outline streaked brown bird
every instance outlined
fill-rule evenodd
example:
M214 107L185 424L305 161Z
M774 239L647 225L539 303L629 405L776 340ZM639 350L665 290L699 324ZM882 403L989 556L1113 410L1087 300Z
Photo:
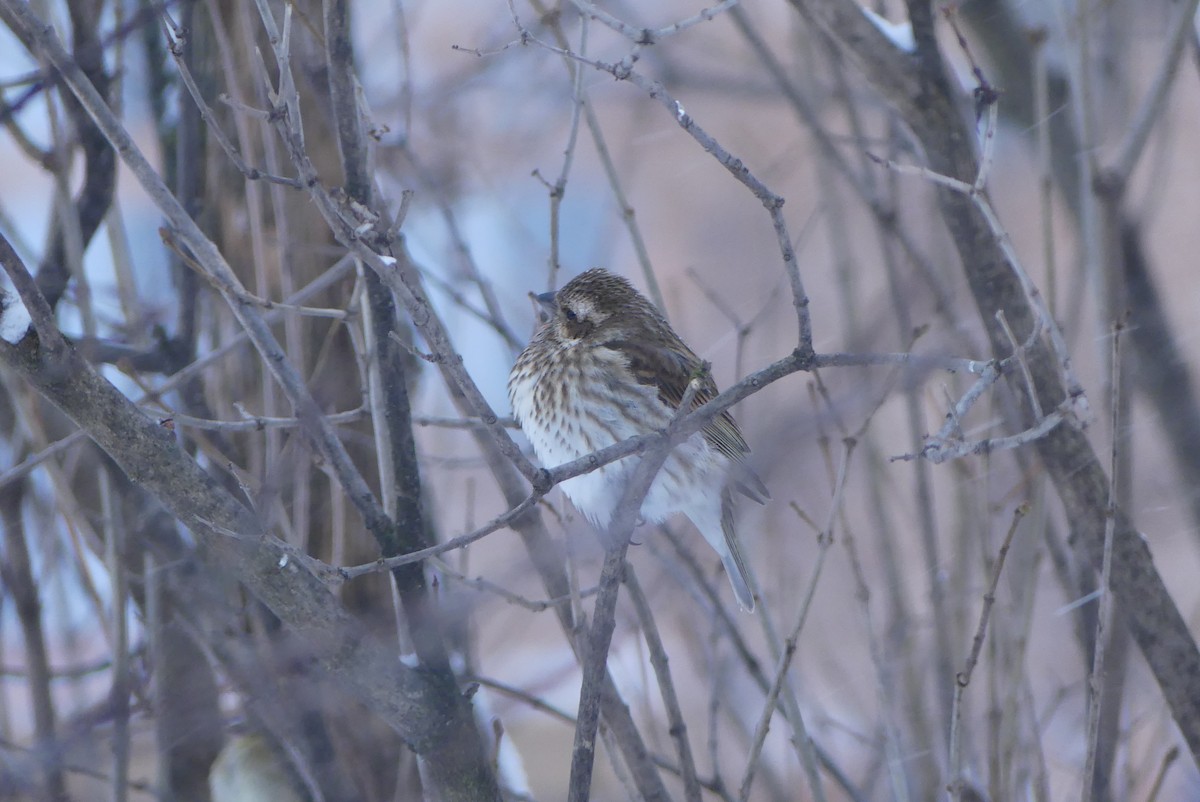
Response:
M543 465L553 467L625 439L665 428L678 410L692 378L699 378L699 392L694 394L693 409L719 394L699 357L679 338L659 311L625 279L598 267L578 275L557 292L536 295L546 318L511 370L508 386L513 412ZM750 612L755 604L735 530L730 486L761 503L768 498L767 489L743 462L750 450L732 416L724 411L703 429L673 449L652 484L640 510L642 520L658 523L677 511L685 514L720 556L740 606ZM565 493L594 526L606 530L637 459L628 457L561 483Z

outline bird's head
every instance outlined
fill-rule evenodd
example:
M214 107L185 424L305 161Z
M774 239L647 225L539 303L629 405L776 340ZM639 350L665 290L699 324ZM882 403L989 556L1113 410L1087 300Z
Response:
M543 323L564 343L573 344L584 340L603 341L633 337L641 333L649 334L654 327L666 324L659 311L624 278L613 274L602 268L593 268L577 276L556 292L534 295Z

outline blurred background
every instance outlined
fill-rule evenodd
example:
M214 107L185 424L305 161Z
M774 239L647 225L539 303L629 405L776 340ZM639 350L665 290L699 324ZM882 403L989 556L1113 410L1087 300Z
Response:
M529 291L542 292L595 265L626 275L661 307L725 388L796 348L796 315L770 214L643 88L603 68L623 63L667 90L693 120L786 202L783 210L811 307L816 352L991 359L987 339L926 177L887 170L867 154L919 166L924 154L840 50L786 2L723 3L705 20L699 2L603 3L591 18L573 4L383 0L352 4L354 53L379 211L403 217L400 233L469 373L497 413L507 416L506 374L535 326ZM977 669L961 700L961 768L975 798L1070 799L1084 786L1088 685L1096 621L1095 577L1031 448L934 464L911 459L975 377L881 365L795 374L765 387L734 408L772 502L738 507L739 531L764 595L759 615L738 613L714 557L685 518L637 530L629 553L668 655L706 799L735 799L752 762L751 800L944 798L951 771L952 700L1015 509L1028 503L1011 540ZM1107 462L1113 319L1167 338L1175 352L1131 332L1119 376L1130 407L1117 433L1119 493L1193 633L1200 613L1199 452L1187 453L1191 373L1199 351L1199 208L1200 45L1184 3L976 2L937 8L937 36L974 124L972 59L1000 95L987 193L1019 257L1060 324L1095 415L1087 434ZM140 543L145 527L175 525L33 389L0 371L0 504L5 572L0 590L0 798L41 799L48 765L62 771L70 799L103 798L128 763L128 799L208 799L207 769L222 746L261 728L291 679L248 688L169 600L150 616L154 573L168 569ZM197 460L251 501L276 535L333 565L365 564L380 553L344 493L293 426L252 424L293 414L220 297L163 242L161 214L122 166L106 167L94 129L8 27L0 31L0 227L38 276L63 329L116 386L173 427ZM275 70L256 5L232 0L159 5L66 0L35 7L109 85L108 98L138 143L255 296L305 307L270 310L276 333L358 464L379 488L365 389L361 267L338 245L305 193L280 183L246 180L199 116L170 53L160 11L186 30L181 52L215 120L249 166L280 177L296 174L261 111ZM480 683L473 702L513 798L565 799L580 668L551 612L527 551L504 528L430 566L463 683ZM1200 781L1155 681L1119 623L1110 649L1094 799L1200 799ZM421 339L403 322L424 504L432 537L445 540L478 527L508 507ZM352 780L346 799L419 799L413 755L358 703L331 695L318 703L331 753ZM308 150L326 186L340 185L319 3L292 3L292 54ZM623 593L609 665L650 751L679 767L639 617ZM1183 19L1186 47L1115 217L1097 214L1092 172L1114 165ZM541 505L577 589L593 588L604 555L591 528L556 490ZM375 632L406 649L387 575L373 574L333 589ZM783 697L758 759L748 760L781 645L804 611ZM1012 393L997 384L963 422L970 440L1012 434ZM272 620L230 582L241 639L270 638ZM803 767L790 705L800 712L824 764L820 793ZM593 799L630 799L630 786L602 748ZM1089 238L1118 237L1128 258L1119 276L1087 259ZM660 35L637 46L606 15ZM904 22L904 3L878 3L881 19ZM296 759L274 731L276 760ZM284 6L264 3L282 25Z

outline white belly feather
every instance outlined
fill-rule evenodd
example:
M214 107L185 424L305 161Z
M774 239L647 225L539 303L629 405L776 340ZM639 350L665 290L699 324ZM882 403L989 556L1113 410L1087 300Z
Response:
M637 386L642 397L636 405L627 397L594 388L586 399L579 396L577 375L552 387L544 372L538 378L523 372L514 376L510 390L513 411L543 467L552 468L633 436L661 429L669 423L672 412L658 398L654 388ZM641 517L648 522L661 522L677 511L692 514L699 498L717 499L724 486L724 460L698 432L673 450L656 477L641 507ZM606 530L639 455L632 455L561 483L561 487L573 504L597 527ZM535 399L539 406L588 410L585 416L559 414L537 417L534 413ZM719 510L720 504L710 505Z

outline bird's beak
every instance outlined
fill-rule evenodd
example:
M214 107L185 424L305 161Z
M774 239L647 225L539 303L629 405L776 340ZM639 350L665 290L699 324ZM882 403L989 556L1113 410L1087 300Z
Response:
M536 303L536 310L540 322L545 323L555 315L557 311L556 292L547 292L540 294L529 293L531 297Z

